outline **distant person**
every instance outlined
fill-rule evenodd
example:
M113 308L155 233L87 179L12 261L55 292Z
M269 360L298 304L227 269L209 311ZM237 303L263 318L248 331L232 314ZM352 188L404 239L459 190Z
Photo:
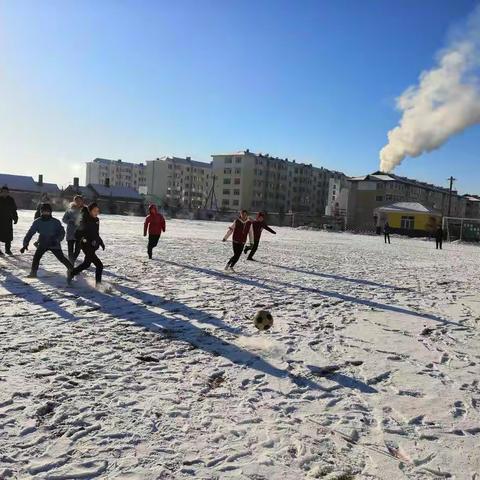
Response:
M32 262L31 271L28 278L37 278L37 273L41 259L48 250L67 268L67 279L70 283L72 276L72 271L73 267L69 260L64 255L61 247L61 243L65 236L65 231L60 221L52 216L52 208L50 204L46 203L40 207L40 217L34 220L23 241L23 246L21 253L28 249L29 243L35 234L39 234L39 239L35 242L36 250Z
M233 255L226 264L225 269L226 270L234 271L234 267L241 255L248 237L250 238L250 242L251 244L253 239L252 230L252 220L248 217L248 213L246 210L242 210L237 218L228 229L226 234L223 239L224 243L231 236L233 235L232 239Z
M443 229L441 225L439 225L435 233L436 247L436 249L440 249L441 251L443 244L443 236L444 234Z
M388 244L390 244L390 237L391 229L388 221L386 221L384 225L383 231L384 233L384 240L386 244L388 240Z
M5 244L5 253L8 255L12 255L11 248L11 243L13 240L13 224L17 224L18 221L17 208L14 198L9 195L9 188L5 185L0 190L0 242ZM0 257L5 254L0 250Z
M247 254L250 250L250 253L247 258L247 260L254 261L253 255L254 256L258 248L262 232L264 229L273 234L277 233L267 225L265 221L265 214L262 212L258 212L256 219L252 222L253 238L253 245L249 245L244 247L244 253Z
M76 232L80 224L82 210L84 206L84 201L82 196L76 195L62 219L63 223L67 225L66 235L68 248L68 255L70 262L74 265L77 258L81 250L80 242L76 240Z
M85 255L83 263L73 269L73 276L77 275L81 272L89 268L92 263L95 265L96 269L95 273L96 285L100 285L102 280L103 264L96 254L99 247L105 250L105 246L103 241L99 234L99 216L100 210L97 203L91 203L89 206L82 209L82 216L80 224L76 232L76 239L80 242L81 248Z
M156 205L153 204L149 206L149 215L145 218L144 227L144 236L147 236L148 232L148 242L147 251L149 259L152 259L153 249L157 246L162 232L164 233L166 230L166 224L165 219L162 214L159 213Z
M40 217L41 215L41 209L42 205L46 204L50 204L50 200L47 193L42 193L40 201L37 205L37 207L34 216L34 220Z

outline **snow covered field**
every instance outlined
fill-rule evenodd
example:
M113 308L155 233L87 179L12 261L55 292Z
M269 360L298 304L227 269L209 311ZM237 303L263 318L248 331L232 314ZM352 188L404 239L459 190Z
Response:
M239 261L236 274L225 274L222 268L231 254L231 245L220 242L227 224L187 221L170 221L151 262L147 260L141 218L103 216L100 226L107 249L99 253L105 265L106 292L92 289L93 270L66 287L63 267L49 254L45 255L39 280L26 280L33 252L0 259L0 479L206 479L299 480L304 478L341 479L480 479L480 308L479 247L447 244L441 253L428 241L392 238L392 245L384 245L383 238L278 228L276 237L265 232L255 263ZM257 333L250 320L259 308L270 309L276 321L270 333ZM17 252L34 212L21 212L13 249Z

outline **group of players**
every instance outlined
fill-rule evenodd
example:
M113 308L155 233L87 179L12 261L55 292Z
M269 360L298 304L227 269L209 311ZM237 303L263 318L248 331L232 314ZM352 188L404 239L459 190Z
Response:
M74 277L94 264L96 269L95 275L97 284L101 284L102 278L103 265L96 253L99 248L105 249L105 245L99 233L99 217L100 209L96 203L85 206L82 196L76 196L63 217L63 222L68 227L66 232L61 222L52 216L52 206L48 203L39 204L32 223L23 240L23 247L19 250L22 254L29 249L30 243L33 237L38 233L38 237L34 243L36 249L33 256L29 278L36 278L41 259L46 252L51 252L67 269L67 280L69 284ZM4 186L0 189L0 242L5 243L5 251L6 255L12 255L11 244L13 237L13 225L18 222L17 208L14 200L9 194L8 187ZM68 253L68 259L64 254L60 243L67 237ZM77 266L74 265L80 252L84 252L84 261ZM5 254L0 249L0 256Z
M67 280L69 284L76 275L94 265L96 284L99 285L102 281L103 264L97 255L98 248L105 250L105 245L100 235L99 207L96 202L85 206L83 197L77 194L63 216L62 221L66 226L66 231L61 222L52 216L52 206L45 202L38 205L33 222L26 234L20 252L23 253L27 250L34 235L38 234L38 239L33 243L36 248L33 258L29 278L36 278L41 259L46 252L51 252L67 269ZM249 218L247 210L242 210L239 216L228 229L223 241L232 236L233 255L226 264L225 270L234 272L234 267L243 253L248 254L247 260L253 261L264 229L275 235L277 233L265 223L265 216L261 211L254 220ZM5 243L5 253L12 256L11 245L13 238L13 225L18 222L17 208L14 199L10 196L8 186L3 186L0 190L0 242ZM161 234L166 231L166 221L155 205L150 205L148 214L144 222L144 236L148 236L147 255L152 260L153 250L158 244ZM61 245L66 236L68 251L68 258L64 255ZM82 251L85 259L78 266L74 265ZM0 249L0 256L5 254ZM251 240L247 246L247 239Z

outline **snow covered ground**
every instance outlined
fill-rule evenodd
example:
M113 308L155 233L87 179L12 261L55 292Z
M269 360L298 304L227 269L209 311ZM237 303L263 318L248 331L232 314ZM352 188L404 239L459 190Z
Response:
M441 253L428 241L392 238L392 245L385 245L382 238L279 228L276 236L265 233L255 263L240 261L236 274L225 274L222 268L231 254L231 245L220 242L227 224L187 221L170 221L151 262L146 259L141 217L102 216L101 231L108 249L99 253L105 264L106 291L92 289L93 271L66 287L63 267L48 253L38 280L26 280L33 252L0 260L0 478L39 479L282 479L480 479L480 300L479 249L473 245L447 245ZM268 308L276 321L270 333L257 332L250 321L255 311ZM14 248L17 252L34 212L21 212Z

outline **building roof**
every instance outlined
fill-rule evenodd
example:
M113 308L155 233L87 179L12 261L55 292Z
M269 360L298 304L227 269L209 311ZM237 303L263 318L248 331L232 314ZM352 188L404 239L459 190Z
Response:
M449 189L413 179L408 178L389 173L386 173L379 171L373 173L362 176L354 177L349 177L349 180L353 182L364 181L380 181L385 182L390 181L394 181L424 189L445 193L449 193ZM453 190L452 193L457 196L457 191Z
M426 213L434 215L441 215L441 213L422 204L417 202L400 202L376 208L375 211L384 213L391 212L397 212L422 213Z
M143 200L143 197L134 189L129 187L119 186L112 186L108 187L104 185L100 184L88 184L89 188L93 189L96 194L103 197L107 197L122 198L134 200Z
M252 155L256 156L260 155L253 152L252 152L247 149L248 150L242 150L234 152L221 153L217 154L213 154L211 155L212 157L219 156L226 156L245 155Z
M70 191L73 193L79 194L86 198L93 197L94 195L94 191L90 188L86 186L82 186L68 185L68 187L63 192Z
M43 192L41 193L59 194L60 192L58 185L51 183L47 183L43 182L42 186L37 183L38 191Z
M141 167L146 166L142 163L125 162L120 159L116 160L100 158L95 158L92 162L106 165L115 164L120 164L126 166Z
M0 186L6 185L11 190L16 190L32 192L40 192L38 185L34 182L33 178L28 176L19 175L1 174L0 172Z
M60 195L60 190L57 184L44 182L40 185L34 181L32 177L22 175L0 174L0 186L6 185L12 190L40 193L46 193L56 195Z
M184 158L173 156L165 156L158 158L154 161L158 160L163 161L167 161L169 160L179 164L197 167L200 168L211 168L211 163L202 162L188 158Z

